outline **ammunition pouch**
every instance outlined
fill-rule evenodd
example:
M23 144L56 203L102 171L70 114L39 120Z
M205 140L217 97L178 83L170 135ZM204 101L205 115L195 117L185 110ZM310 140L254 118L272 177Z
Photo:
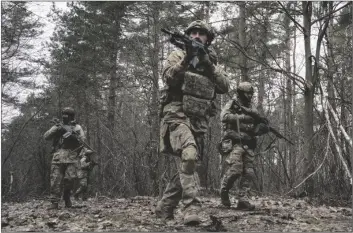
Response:
M223 156L227 155L228 154L232 151L233 145L233 143L231 139L225 139L221 140L218 144L218 152Z
M207 115L209 111L211 103L211 101L209 100L199 98L191 96L192 95L184 95L183 98L183 110L186 115L196 116L199 117L203 117Z
M239 133L233 130L230 130L226 132L222 140L226 140L230 139L232 141L233 145L238 144L247 145L249 149L255 149L256 147L257 142L256 138L251 136L246 133L242 132Z
M205 76L189 71L185 73L184 81L182 86L183 98L183 110L186 115L192 116L203 117L207 115L210 115L211 111L212 101L215 95L215 85L210 79Z
M215 84L207 77L196 73L190 72L186 72L185 74L184 81L182 87L182 91L184 95L190 95L198 98L210 100L214 98L215 94Z
M66 149L60 149L53 154L52 163L76 163L78 158L78 154L77 152Z

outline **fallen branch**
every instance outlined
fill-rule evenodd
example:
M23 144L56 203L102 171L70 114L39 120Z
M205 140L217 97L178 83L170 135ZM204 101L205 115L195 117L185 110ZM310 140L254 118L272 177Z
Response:
M330 111L332 114L337 125L339 126L340 130L344 136L344 137L351 147L353 147L352 139L349 136L343 127L342 124L340 124L339 120L337 115L328 101L327 102L326 101L327 105L327 106Z
M300 183L296 186L286 193L286 195L287 195L300 186L307 180L315 174L317 173L317 172L322 166L326 158L328 153L329 145L330 134L328 134L327 141L326 150L325 155L321 163L314 172L310 174Z
M335 146L335 147L337 151L341 161L344 167L348 177L350 178L350 184L352 184L352 176L347 164L344 158L343 157L340 147L338 146L338 142L333 131L329 118L328 111L328 101L326 101L326 103L324 106L324 113L327 123L328 128L331 135L333 139Z

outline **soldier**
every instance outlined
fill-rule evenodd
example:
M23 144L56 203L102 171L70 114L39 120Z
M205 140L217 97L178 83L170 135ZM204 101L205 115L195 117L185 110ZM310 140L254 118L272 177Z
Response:
M184 205L184 224L189 225L196 225L200 223L200 219L198 215L201 205L199 194L199 179L196 170L196 162L202 157L204 138L208 128L209 117L216 115L216 109L214 103L217 94L223 94L229 91L229 81L225 75L217 65L217 57L213 49L208 47L209 53L203 54L198 54L198 63L196 67L189 65L194 53L192 45L186 45L186 51L182 50L175 50L168 57L163 73L163 80L166 85L166 91L162 97L161 129L160 151L167 154L174 155L177 161L178 169L178 173L174 175L165 190L162 198L158 203L156 209L156 216L165 219L172 219L174 216L173 212L181 199ZM190 24L185 31L186 34L205 45L209 46L214 38L211 28L205 22L198 20Z
M253 96L254 90L252 86L249 82L241 82L237 89L237 96L227 103L222 110L221 115L221 120L223 125L224 135L223 135L220 147L220 152L223 157L223 173L220 192L221 202L225 207L230 207L231 203L229 197L229 191L237 179L242 176L241 189L239 193L238 209L247 210L251 210L256 207L249 202L247 192L254 186L255 177L253 164L254 160L254 150L256 146L256 136L258 136L269 132L268 122L265 118L261 117L256 109L251 106L251 101ZM267 122L266 124L260 122Z
M61 197L61 184L63 187L63 197L66 207L71 207L72 205L70 198L73 181L76 176L76 166L79 153L82 148L82 142L85 138L85 136L81 126L75 122L75 113L73 109L69 107L67 107L62 110L62 123L58 122L44 134L44 140L52 140L59 143L55 147L52 160L51 169L51 174L50 178L51 180L50 197L51 205L48 209L58 209L58 204Z
M79 187L75 193L73 197L78 201L80 193L82 195L82 199L83 201L87 200L88 179L89 172L93 169L93 167L95 164L92 159L93 153L95 153L91 150L88 149L83 151L83 153L82 157L79 161L78 164L78 168L79 168L77 173L79 181Z

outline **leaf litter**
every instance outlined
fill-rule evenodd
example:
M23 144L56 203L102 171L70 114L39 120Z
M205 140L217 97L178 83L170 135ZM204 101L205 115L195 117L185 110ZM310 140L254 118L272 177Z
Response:
M339 231L352 232L352 207L336 207L324 205L313 205L302 199L298 199L279 197L254 197L252 202L256 205L256 209L252 211L238 211L235 207L227 208L221 206L219 198L210 196L202 198L203 208L200 214L201 222L200 226L186 226L182 225L183 216L180 206L175 212L175 219L166 221L156 218L154 211L158 198L142 196L124 199L96 198L91 198L84 202L73 201L73 208L65 208L62 201L59 210L46 210L50 203L42 200L36 200L20 203L7 202L2 203L1 216L1 229L8 232L15 231L42 231L47 232L54 231L85 232L126 231L130 232L161 231L175 232L179 231L188 232L194 231L199 232L253 231L257 232L272 231L288 232L297 231Z

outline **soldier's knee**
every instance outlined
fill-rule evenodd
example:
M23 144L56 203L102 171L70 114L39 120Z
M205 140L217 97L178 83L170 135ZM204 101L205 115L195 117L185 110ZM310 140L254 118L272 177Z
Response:
M253 167L248 167L244 168L244 174L249 175L254 175L255 174L254 169Z
M242 173L243 169L241 164L230 164L229 170L228 172L230 176L240 176Z
M197 151L195 147L193 146L189 146L185 148L184 148L182 152L182 158L181 171L184 173L188 174L192 174L194 173L196 169Z

